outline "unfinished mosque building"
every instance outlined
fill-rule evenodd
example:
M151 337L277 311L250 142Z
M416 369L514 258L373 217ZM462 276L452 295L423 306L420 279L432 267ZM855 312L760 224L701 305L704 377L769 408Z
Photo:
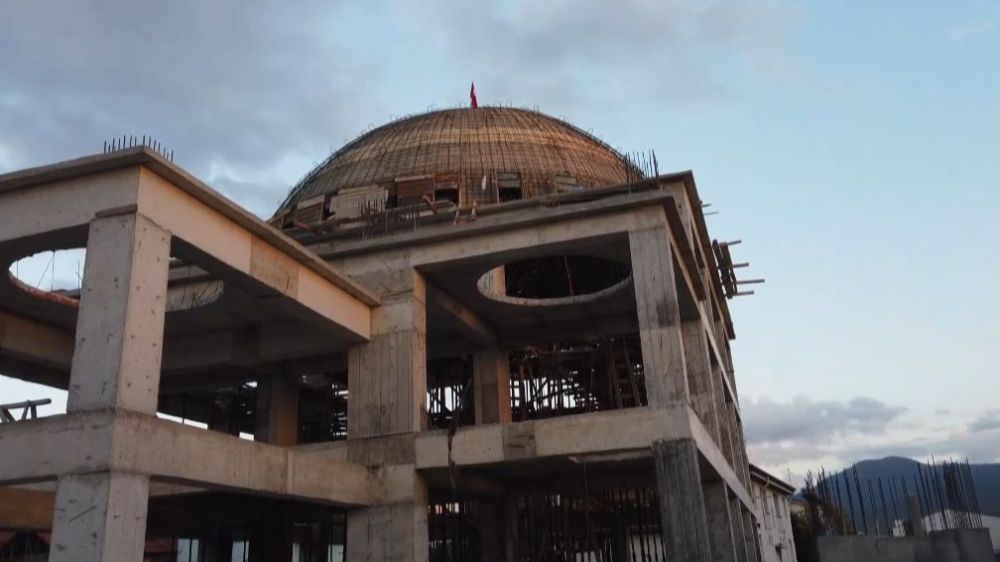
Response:
M436 111L391 122L350 142L305 177L266 224L146 145L113 146L104 153L0 176L0 257L4 265L45 250L87 248L80 291L42 291L10 275L0 278L0 373L68 390L67 414L0 424L0 528L50 531L49 561L142 561L151 540L166 540L196 561L309 561L759 561L760 549L730 344L734 333L727 300L738 292L728 246L710 238L692 172L660 174L657 166L624 156L571 124L529 110L485 107ZM174 422L157 413L202 422L208 429Z

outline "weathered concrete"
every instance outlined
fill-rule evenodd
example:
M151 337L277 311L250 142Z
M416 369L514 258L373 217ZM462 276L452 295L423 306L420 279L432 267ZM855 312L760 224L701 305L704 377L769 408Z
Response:
M424 562L428 561L427 509L426 500L419 502L383 506L353 511L348 515L347 538L347 560L358 561L364 560L394 562Z
M347 518L347 560L384 560L414 562L425 562L428 556L427 487L412 464L383 465L377 472L386 492L380 505L351 511Z
M651 406L663 406L672 402L687 402L689 395L688 382L681 331L681 322L672 250L664 219L663 227L629 232L629 240L641 344L648 401Z
M672 408L661 409L637 408L560 417L533 421L459 428L452 439L450 458L447 430L424 432L415 439L416 463L419 469L442 468L449 466L449 460L459 466L471 466L573 455L599 454L613 452L642 451L648 452L654 441L690 437L689 410L686 405L679 404Z
M318 454L243 440L233 436L182 425L147 415L120 410L77 413L0 426L0 449L20 451L19 455L0 455L0 484L34 482L52 479L64 474L84 474L98 472L119 472L151 475L159 479L216 489L240 490L255 494L274 494L314 501L349 506L368 505L379 502L385 493L381 482L364 467L348 461L328 458ZM81 448L79 443L87 443L89 447Z
M994 560L993 546L987 529L936 531L921 537L895 537L849 536L818 537L817 544L820 562L990 562Z
M510 385L509 358L506 352L494 348L480 349L473 356L473 371L475 402L475 416L477 424L492 423L509 423L511 419Z
M100 561L107 562L133 562L143 558L149 489L149 476L117 472L60 476L55 508L49 561L56 562Z
M702 492L697 447L693 440L677 440L673 441L659 441L653 444L653 448L664 549L668 559L695 562L710 562L712 558L706 511Z
M728 489L724 481L703 484L703 488L713 562L736 562L736 548L733 529L733 523L730 514L730 506Z
M109 408L125 408L146 413L155 413L157 406L171 235L137 212L95 219L91 224L76 335L76 341L67 406L69 412Z
M426 287L420 274L413 272L401 280L404 284L397 293L384 296L382 305L373 312L372 338L368 344L351 346L348 357L348 373L351 398L348 404L348 427L350 439L420 431L426 427Z
M710 353L701 318L693 320L682 321L683 344L690 396L690 403L714 440L721 443L716 406L716 395L715 382L711 366Z
M750 530L747 538L747 553L749 562L760 562L761 558L759 534L757 524L752 510L746 506L743 506L741 511L744 522L744 529Z
M390 444L426 428L427 357L426 342L426 311L427 287L422 276L413 270L394 278L395 284L383 283L383 304L372 314L372 338L368 344L350 347L348 361L348 373L351 398L348 404L348 455L352 454L351 443L360 440L370 443L378 440ZM426 561L428 556L427 489L414 464L399 461L396 451L378 449L375 455L364 453L366 465L376 468L385 491L383 505L353 511L348 514L347 541L348 560Z
M747 562L750 558L749 549L752 545L751 534L755 533L755 529L749 529L745 528L745 522L742 516L742 505L739 499L735 498L730 498L730 514L732 521L732 526L735 550L737 562Z

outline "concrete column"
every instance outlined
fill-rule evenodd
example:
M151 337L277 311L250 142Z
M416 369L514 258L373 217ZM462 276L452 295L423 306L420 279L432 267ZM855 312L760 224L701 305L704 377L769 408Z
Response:
M649 406L661 407L674 402L687 401L689 393L681 331L681 322L672 248L671 247L665 223L663 227L629 232L630 252L646 387Z
M427 562L429 551L427 528L427 503L425 497L423 501L368 508L349 512L347 519L347 562L379 561L390 562Z
M49 557L49 562L135 562L143 559L149 490L149 476L113 472L82 475L67 475L59 478L54 514L52 542Z
M475 398L475 416L476 424L507 423L511 422L511 408L510 385L509 358L508 354L495 348L489 348L476 351L473 356L473 370Z
M715 405L716 399L715 387L708 343L705 332L700 319L682 321L683 346L690 396L690 403L706 428L721 447L720 438L718 416Z
M749 490L751 486L750 480L748 459L746 449L743 427L738 415L738 405L735 403L730 404L732 411L732 417L733 435L736 449L735 460L738 464L733 466L736 472L741 478L745 487Z
M728 488L725 482L720 480L705 485L703 489L705 497L705 504L711 545L712 557L713 562L736 562L736 548L732 526L732 519L730 513L729 497Z
M279 374L261 377L257 384L257 405L255 425L255 440L281 446L292 446L297 444L298 434L298 423L299 391L297 382L291 377Z
M156 413L159 384L170 243L170 234L143 216L134 213L96 218L90 225L84 274L67 402L67 412L113 408L123 408L150 414Z
M745 522L742 516L742 506L741 502L738 498L734 497L729 499L731 522L731 526L733 534L736 558L737 562L748 562L749 559L748 548L750 541L748 541L748 533L744 526Z
M735 465L734 449L728 405L726 401L726 393L723 381L720 378L722 375L719 365L712 365L712 375L718 384L715 385L717 419L719 426L719 446L722 451L724 456L731 466Z
M709 562L712 558L706 511L702 489L697 446L692 439L653 442L653 450L664 548L667 559L694 562Z
M748 562L760 562L760 537L756 522L750 510L743 505L742 515L744 522L744 528L747 529L747 547Z
M426 426L427 359L426 352L426 287L421 276L413 271L411 281L405 289L384 297L382 305L372 312L372 336L369 343L351 346L348 355L349 397L348 404L348 431L350 439L422 431Z
M372 312L372 336L369 343L352 346L348 354L348 440L419 432L426 428L427 359L426 352L426 286L421 276L414 271L403 279L396 279L379 307ZM364 463L376 468L386 480L394 503L350 511L347 518L347 561L426 562L428 557L428 503L426 486L414 467L400 457L391 464L376 462Z

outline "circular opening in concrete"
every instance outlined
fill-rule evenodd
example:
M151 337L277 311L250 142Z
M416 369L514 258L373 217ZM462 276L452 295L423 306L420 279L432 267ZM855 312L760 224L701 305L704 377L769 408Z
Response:
M18 259L9 266L8 276L12 286L34 297L66 306L78 307L86 259L86 248L48 250ZM167 294L166 308L167 312L195 309L216 302L224 293L224 282L207 275L198 268L175 263L172 267L172 274L176 272L185 279L172 282Z
M477 287L481 294L495 301L525 306L547 306L583 303L607 296L624 288L631 280L630 268L622 263L598 257L597 256L548 256L512 262L493 269L482 275L477 282Z
M9 277L15 286L33 295L67 305L76 305L78 302L87 251L83 248L48 250L18 259L9 266Z

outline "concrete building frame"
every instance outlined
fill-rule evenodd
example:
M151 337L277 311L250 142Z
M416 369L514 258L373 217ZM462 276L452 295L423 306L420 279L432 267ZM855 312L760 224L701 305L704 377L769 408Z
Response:
M428 505L435 490L491 500L493 527L480 535L482 560L527 560L521 552L510 497L517 487L542 486L584 466L610 481L624 474L641 474L657 492L662 546L669 560L759 561L760 547L729 340L734 334L692 173L658 176L638 183L496 205L468 223L430 225L402 235L365 240L292 239L248 213L155 152L139 147L0 176L0 257L6 264L37 251L86 246L87 260L78 304L27 290L13 278L0 282L0 369L14 376L69 389L67 414L0 427L0 448L18 454L0 456L0 486L55 484L51 560L140 560L151 493L215 491L292 500L346 510L346 560L425 561L429 552ZM623 331L638 332L648 404L639 407L512 422L508 350L536 340ZM503 264L546 255L595 255L630 266L626 290L548 307L521 306L494 300L476 290L476 281ZM188 427L155 417L165 388L234 375L251 372L258 384L257 443L223 432ZM349 387L347 440L298 445L294 367L321 364L346 365ZM427 362L432 356L467 352L473 359L475 423L444 430L427 426ZM208 316L219 303L183 302L193 284L218 289L220 302L252 311L252 323ZM288 543L275 546L278 559L289 556Z

